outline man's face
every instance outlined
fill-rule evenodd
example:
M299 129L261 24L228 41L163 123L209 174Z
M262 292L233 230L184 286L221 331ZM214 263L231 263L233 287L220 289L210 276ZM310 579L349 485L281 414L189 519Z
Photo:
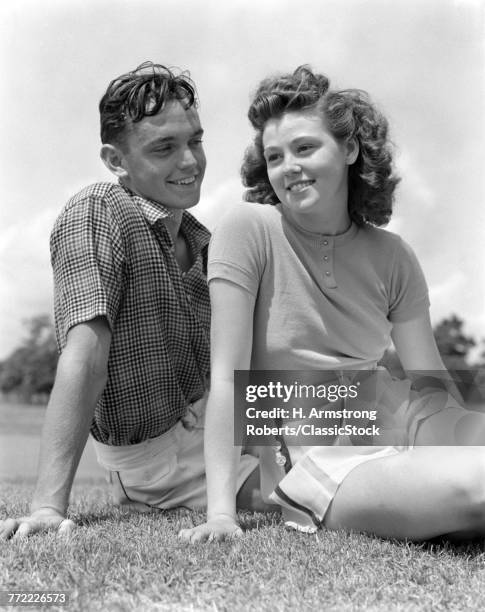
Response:
M140 122L133 123L126 131L122 165L127 174L122 179L124 184L136 194L159 203L170 209L187 209L198 203L200 196L200 190L206 166L206 159L202 144L203 132L197 111L192 107L186 110L179 101L171 101L157 115L144 117Z

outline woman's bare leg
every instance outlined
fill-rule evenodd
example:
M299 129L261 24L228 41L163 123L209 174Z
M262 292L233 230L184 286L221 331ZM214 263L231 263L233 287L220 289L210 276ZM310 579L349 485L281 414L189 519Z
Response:
M480 412L475 412L470 410L454 408L449 408L436 413L425 419L418 426L415 442L415 446L430 446L434 445L449 446L483 446L485 450L485 415Z
M418 541L453 532L485 534L485 447L442 447L415 448L390 457L372 460L358 466L347 476L340 486L324 519L326 528L352 530L371 533L379 536Z

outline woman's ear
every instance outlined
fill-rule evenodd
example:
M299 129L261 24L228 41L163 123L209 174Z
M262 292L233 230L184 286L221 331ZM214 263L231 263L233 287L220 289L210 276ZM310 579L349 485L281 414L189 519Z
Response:
M117 146L110 144L103 144L100 151L100 156L103 162L110 171L116 176L121 179L127 177L127 172L124 166L124 156L121 150Z
M351 166L356 160L358 156L359 152L359 145L357 140L355 137L350 139L346 142L346 163Z

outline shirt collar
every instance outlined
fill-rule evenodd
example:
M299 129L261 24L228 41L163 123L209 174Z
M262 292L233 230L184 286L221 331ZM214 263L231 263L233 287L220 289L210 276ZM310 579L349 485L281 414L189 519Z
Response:
M120 185L140 209L147 222L152 226L165 219L172 216L172 212L163 205L159 203L141 196L133 192L120 181L119 182ZM201 248L205 247L209 243L210 237L210 231L203 225L191 214L185 209L182 216L181 229L186 235L194 238L195 244Z
M171 216L170 212L166 207L159 203L136 194L120 181L118 182L122 188L139 207L143 215L150 225L155 225L160 220L162 220Z

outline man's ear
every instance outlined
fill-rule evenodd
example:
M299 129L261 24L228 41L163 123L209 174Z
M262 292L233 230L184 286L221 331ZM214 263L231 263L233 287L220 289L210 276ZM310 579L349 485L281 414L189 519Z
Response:
M100 156L103 162L109 170L111 172L120 179L127 178L127 172L124 166L124 156L122 151L117 146L110 144L103 144L100 151Z
M346 143L346 161L348 165L352 165L356 160L358 156L359 152L359 146L358 142L356 138L350 138Z

